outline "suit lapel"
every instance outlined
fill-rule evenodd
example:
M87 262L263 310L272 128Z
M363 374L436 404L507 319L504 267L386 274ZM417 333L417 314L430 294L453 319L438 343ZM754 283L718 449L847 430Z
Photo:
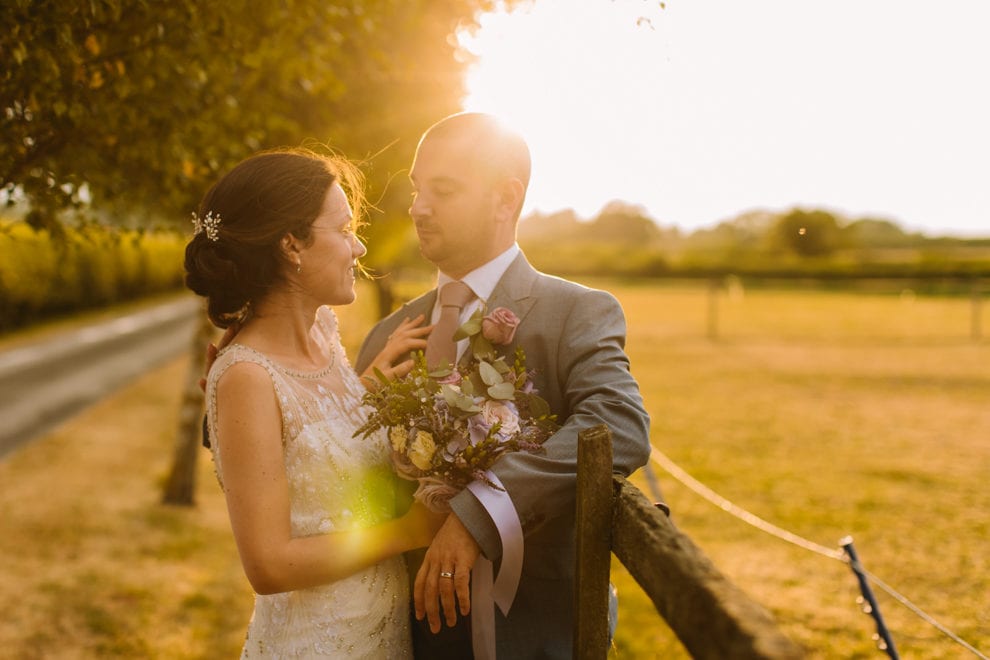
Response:
M489 312L498 307L505 307L512 311L522 321L532 308L536 301L536 297L532 295L532 289L537 277L537 273L528 262L521 252L513 261L500 279L487 303L487 307Z
M425 315L425 323L429 323L434 305L438 294L436 288L424 294L418 298L404 304L401 309L401 312L395 315L397 319L396 326L402 319L407 317L411 319L421 314Z

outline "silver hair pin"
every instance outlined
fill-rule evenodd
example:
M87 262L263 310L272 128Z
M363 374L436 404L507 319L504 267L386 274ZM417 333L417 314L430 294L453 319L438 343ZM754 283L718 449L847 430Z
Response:
M194 228L194 236L203 231L211 242L217 242L219 238L219 227L221 222L221 218L220 214L209 210L204 217L201 219L195 211L192 214L192 221Z

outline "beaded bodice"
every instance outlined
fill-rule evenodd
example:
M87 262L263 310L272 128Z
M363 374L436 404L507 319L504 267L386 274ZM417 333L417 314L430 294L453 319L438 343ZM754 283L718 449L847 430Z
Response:
M298 537L367 527L392 518L395 512L395 477L391 467L386 439L382 433L368 438L353 438L353 434L368 414L360 399L364 389L340 345L335 314L326 306L318 312L314 338L330 347L331 363L319 372L303 372L287 369L256 350L235 342L222 351L210 371L207 385L208 421L217 478L223 487L223 454L225 442L236 442L236 438L222 438L217 430L216 384L231 365L245 361L258 364L268 372L281 413L283 454L289 492L292 535ZM396 557L340 581L311 589L257 597L244 654L278 657L307 657L345 654L351 657L405 657L408 652L408 584L402 557Z

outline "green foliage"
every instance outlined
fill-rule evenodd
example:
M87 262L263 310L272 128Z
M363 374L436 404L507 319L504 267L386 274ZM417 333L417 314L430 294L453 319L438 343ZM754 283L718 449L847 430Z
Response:
M915 233L906 233L890 221L866 218L847 223L828 211L795 209L780 213L753 211L689 234L659 226L636 207L613 203L590 221L582 221L570 210L547 215L533 214L520 220L519 240L533 263L542 270L566 276L611 275L627 277L719 277L731 274L751 278L814 278L820 280L846 281L861 278L941 279L958 280L990 278L990 239L931 238Z
M102 228L95 225L67 229L62 239L55 239L47 232L37 231L22 223L0 225L0 242L0 331L9 330L54 314L103 305L179 287L182 282L182 259L186 238L171 232L142 232Z
M807 257L817 257L834 253L840 245L840 233L837 219L829 212L821 210L806 211L802 209L793 209L779 218L773 228L773 237L777 244L799 255Z
M0 189L9 196L25 196L33 209L28 219L34 226L57 228L56 210L84 206L89 198L95 210L133 210L182 222L217 175L248 154L262 148L314 141L362 160L385 150L369 164L370 196L387 215L405 212L404 189L386 186L409 161L418 135L429 123L458 108L464 62L456 60L449 36L459 23L471 24L476 12L493 4L488 0L351 0L329 3L319 0L235 0L215 4L188 0L107 0L85 3L50 0L14 0L0 4L0 56L5 64L0 74ZM395 232L375 230L375 238Z

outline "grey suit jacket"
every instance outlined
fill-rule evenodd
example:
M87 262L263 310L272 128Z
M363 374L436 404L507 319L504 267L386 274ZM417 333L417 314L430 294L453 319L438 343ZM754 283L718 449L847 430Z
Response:
M505 486L517 510L525 535L524 559L519 589L507 618L496 607L497 653L499 658L570 658L572 654L575 544L575 494L578 432L605 422L613 433L614 470L626 476L646 463L649 457L649 420L624 350L626 327L621 306L611 294L537 272L520 253L507 270L487 302L488 309L507 307L521 319L512 345L503 348L509 356L518 344L526 351L528 368L537 370L533 382L563 427L546 442L544 456L521 452L504 456L492 469ZM453 498L451 507L478 542L484 555L497 564L502 552L495 525L473 494L466 490ZM424 313L428 319L436 298L435 290L413 300L375 326L363 344L356 365L359 373L364 370L402 319Z

